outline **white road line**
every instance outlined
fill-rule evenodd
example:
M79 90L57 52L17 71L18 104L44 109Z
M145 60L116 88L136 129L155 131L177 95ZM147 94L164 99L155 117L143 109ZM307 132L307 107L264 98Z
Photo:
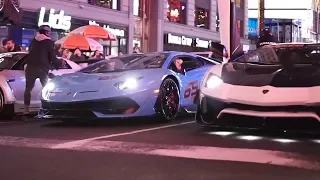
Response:
M56 149L72 148L74 147L81 146L86 143L97 140L110 138L122 136L131 135L139 133L147 132L152 131L169 128L174 127L181 126L189 124L194 123L194 121L190 121L186 122L175 124L168 125L151 128L144 129L133 131L122 133L114 134L103 136L101 136L90 138L80 140L72 141L65 143L59 144L51 148Z
M98 141L91 141L80 146L67 147L56 150L69 150L78 151L120 153L147 155L151 155L167 157L184 158L202 160L214 160L227 161L251 163L276 165L290 167L294 167L315 170L320 170L320 157L288 152L253 149L232 148L228 148L204 146L173 145L150 144L144 143L113 141L107 141L102 140ZM8 146L21 147L38 148L51 149L57 144L67 142L63 140L54 140L34 138L28 138L4 136L0 136L0 145Z
M231 148L200 146L171 145L161 145L141 143L128 142L114 141L92 141L92 142L75 147L71 148L64 148L69 150L86 151L115 152L135 154L148 155L153 155L162 156L183 158L203 160L215 160L228 161L241 162L276 165L282 166L302 168L307 169L320 170L320 157L308 157L301 154L267 150L253 149Z
M8 121L4 121L0 122L0 124L8 124L13 123L24 122L28 122L41 121L40 119L33 119L29 120L22 120Z

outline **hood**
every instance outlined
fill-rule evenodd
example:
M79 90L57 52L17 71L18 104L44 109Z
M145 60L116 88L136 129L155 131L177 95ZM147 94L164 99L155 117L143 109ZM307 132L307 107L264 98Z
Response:
M289 68L285 68L284 66L280 65L260 65L240 63L229 63L222 66L221 77L225 83L234 85L247 86L254 86L258 87L262 86L285 87L307 87L320 86L320 65L304 64L294 65Z
M47 39L51 39L51 38L43 34L37 34L35 37L36 40L38 41L42 41Z
M54 89L52 91L55 95L49 98L50 100L55 101L65 102L70 101L80 101L94 99L98 99L121 96L135 92L144 91L147 89L156 89L160 87L162 76L163 78L163 71L160 67L159 70L152 69L140 70L136 70L120 72L101 73L91 74L79 72L73 73L55 77L52 81L54 85ZM130 78L137 79L137 88L129 90L131 89L120 90L117 86L117 84L124 82Z

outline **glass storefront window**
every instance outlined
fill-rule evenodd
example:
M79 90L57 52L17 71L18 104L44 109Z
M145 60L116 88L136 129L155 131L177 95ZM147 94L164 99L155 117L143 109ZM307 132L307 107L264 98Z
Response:
M237 25L240 36L240 37L244 37L244 30L243 21L241 20L237 20Z
M244 7L244 1L242 0L236 0L235 3L236 3L236 7L241 8L243 9Z
M36 31L32 29L23 29L22 32L22 48L28 50L28 48L32 40L35 36Z
M209 10L207 10L203 8L196 7L195 10L195 26L197 27L209 29Z
M120 10L119 5L120 5L119 0L90 0L89 3L90 4L103 7L111 9Z
M142 0L133 0L133 15L141 17L143 16L143 5Z
M168 21L177 23L186 24L186 18L187 14L186 3L179 0L168 0L167 5L167 17Z

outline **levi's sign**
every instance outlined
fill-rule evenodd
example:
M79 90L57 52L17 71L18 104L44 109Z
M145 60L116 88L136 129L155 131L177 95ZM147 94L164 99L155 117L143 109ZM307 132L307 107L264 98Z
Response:
M48 18L48 19L45 23L45 15L46 9L45 7L41 7L38 21L38 25L39 27L42 25L48 25L52 28L54 29L58 29L67 31L70 30L71 26L71 18L73 17L65 15L63 10L59 10L61 11L57 13L54 11L56 10L51 8L50 11Z

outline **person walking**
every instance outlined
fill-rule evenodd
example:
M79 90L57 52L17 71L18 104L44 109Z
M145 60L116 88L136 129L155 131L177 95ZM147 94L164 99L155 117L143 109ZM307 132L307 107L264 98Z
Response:
M25 106L24 115L29 115L30 108L31 94L33 88L35 84L37 78L39 78L42 86L44 87L48 79L49 71L53 66L56 70L65 63L62 59L57 59L53 41L50 40L51 29L49 25L44 25L39 27L39 33L37 33L35 37L31 42L29 49L29 53L26 59L26 66L25 70L26 86L24 94L24 104Z

